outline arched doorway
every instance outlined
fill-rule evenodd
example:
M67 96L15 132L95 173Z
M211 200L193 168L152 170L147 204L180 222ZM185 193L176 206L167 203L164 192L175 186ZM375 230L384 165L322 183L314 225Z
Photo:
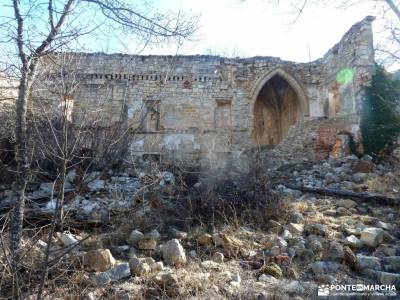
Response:
M261 84L255 97L254 110L254 118L253 137L258 146L276 146L288 132L289 128L303 118L304 114L304 95L300 96L298 92L288 81L293 81L293 79L288 80L278 72L276 72L264 80Z

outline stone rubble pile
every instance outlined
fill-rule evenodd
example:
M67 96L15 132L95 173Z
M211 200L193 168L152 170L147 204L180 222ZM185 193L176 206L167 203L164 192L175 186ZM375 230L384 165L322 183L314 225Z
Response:
M166 229L134 228L117 238L115 244L104 246L103 240L110 240L109 235L117 233L106 233L89 237L81 236L67 232L58 232L50 252L52 258L63 249L72 249L65 259L75 263L87 273L91 293L96 293L101 288L113 286L117 292L130 294L134 291L143 290L146 282L159 285L172 298L182 296L190 285L193 290L241 297L245 299L267 299L278 291L296 299L308 299L315 296L318 284L379 284L400 286L400 221L398 208L388 205L314 195L289 189L282 185L276 189L292 199L291 210L287 219L278 221L270 219L266 224L259 224L264 230L247 227L233 228L229 227L206 233L203 228L185 232L173 226ZM363 191L368 188L370 180L394 179L391 167L374 163L369 156L360 158L350 156L335 160L331 159L302 169L290 170L291 178L301 185ZM127 206L130 200L114 200L117 204L105 201L101 194L113 185L132 195L143 186L140 180L129 177L117 176L108 180L99 179L97 173L87 197L79 195L66 204L85 214ZM30 254L42 258L47 243L40 242ZM38 189L51 190L48 183ZM394 196L397 192L392 187L388 186ZM157 294L156 290L150 288L150 292Z
M303 296L305 300L316 291L317 284L358 283L400 284L400 243L398 211L390 207L383 207L382 211L372 216L364 213L364 205L345 199L331 201L330 205L354 210L351 215L344 215L337 218L329 214L328 200L310 197L306 200L296 201L287 224L270 220L267 232L244 227L234 231L222 231L211 234L207 233L193 234L180 232L181 238L171 238L170 232L161 235L156 229L146 232L134 229L123 239L124 243L106 250L100 247L101 242L86 241L79 243L83 238L66 232L57 234L57 243L54 248L70 247L78 244L73 253L82 259L82 267L88 272L90 284L95 288L134 278L141 278L170 287L166 291L171 297L178 295L184 282L201 278L201 285L216 281L224 286L224 291L233 295L239 290L252 291L251 299L259 299L254 295L266 295L266 291L272 292L274 288L284 287L284 292L290 295ZM388 224L387 217L389 211L398 218ZM186 272L186 267L197 265L194 271Z
M67 196L68 200L64 202L63 207L64 211L68 211L70 215L73 214L75 219L90 223L107 223L108 221L110 212L114 211L118 212L123 211L135 205L135 198L140 195L146 192L146 180L152 179L152 188L161 190L166 188L174 183L174 175L169 172L162 172L152 176L148 176L141 174L137 177L133 177L126 173L115 174L111 171L105 176L98 172L92 172L88 174L81 183L77 184L77 173L73 170L68 173L66 177L64 193L69 195L73 195L72 199ZM33 211L38 215L52 215L56 208L56 198L58 194L58 187L52 182L46 182L39 184L32 184L28 189L26 194ZM0 205L0 210L9 208L16 198L14 193L10 190L0 191L0 198L2 198ZM143 215L148 208L142 206ZM106 179L100 179L106 177Z
M285 174L290 178L290 183L299 186L314 188L319 188L338 189L359 192L363 192L368 191L368 181L384 176L389 179L394 178L393 167L382 163L375 164L371 156L367 155L360 158L354 155L344 157L336 159L330 158L314 164L308 163L304 164L300 164L291 169L289 174ZM282 184L276 188L283 192L291 192ZM392 189L387 192L394 193L400 192L396 188ZM294 192L295 196L299 196L301 192Z

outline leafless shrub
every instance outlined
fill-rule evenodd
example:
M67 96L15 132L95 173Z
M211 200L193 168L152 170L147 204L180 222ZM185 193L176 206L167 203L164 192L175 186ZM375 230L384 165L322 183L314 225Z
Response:
M269 219L280 220L285 218L289 204L288 200L275 193L270 189L264 189L247 174L234 179L219 179L215 178L201 185L198 189L194 189L190 191L188 199L185 203L185 211L188 211L193 221L216 226L226 223L232 223L237 226L242 225L262 226L266 224Z
M265 171L253 169L248 173L233 176L223 170L210 171L206 172L196 167L189 168L177 165L173 166L164 165L159 167L159 171L171 171L175 176L175 185L161 187L157 184L149 184L147 190L137 197L137 202L147 201L149 207L147 213L143 214L143 218L138 218L138 211L133 208L129 219L135 221L129 223L130 229L134 227L143 228L156 228L167 229L169 225L188 230L194 225L201 225L206 227L210 230L225 224L232 224L236 226L247 225L258 227L263 227L271 219L279 221L285 219L290 209L290 199L281 196L272 190L269 178ZM261 164L254 164L254 166L261 166Z

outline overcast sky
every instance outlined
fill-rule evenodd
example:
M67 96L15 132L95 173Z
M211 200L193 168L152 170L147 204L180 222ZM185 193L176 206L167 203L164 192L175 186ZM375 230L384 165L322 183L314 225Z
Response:
M336 43L353 24L359 21L372 12L371 5L367 3L344 9L336 9L332 7L320 7L308 6L294 24L289 24L297 17L291 13L292 9L285 0L277 1L258 0L155 0L153 5L166 9L176 10L180 8L184 10L190 10L196 14L200 14L200 28L196 42L189 43L179 49L179 54L218 54L226 56L234 53L240 56L277 56L287 60L303 62L319 58ZM175 54L176 46L170 46L159 49L147 48L142 54Z

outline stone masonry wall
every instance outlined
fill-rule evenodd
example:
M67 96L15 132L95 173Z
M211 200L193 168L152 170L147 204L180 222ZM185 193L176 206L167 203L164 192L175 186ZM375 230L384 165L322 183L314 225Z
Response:
M362 95L362 86L368 83L372 73L374 62L371 24L373 17L368 17L354 25L334 47L322 58L309 63L297 63L285 61L275 57L227 58L212 56L135 56L120 54L103 54L69 53L69 63L63 67L68 74L75 73L75 79L79 79L79 85L70 96L72 107L72 121L77 122L94 118L97 109L107 111L107 118L102 118L105 127L119 121L129 123L131 134L130 150L136 154L153 153L181 159L185 157L215 161L226 153L240 153L246 149L258 146L253 137L255 103L262 88L274 76L279 76L287 82L297 95L299 122L322 117L334 118L339 117L341 123L347 119L350 125L358 122L357 115ZM337 84L336 74L345 68L354 71L354 78L344 85ZM33 97L54 99L55 96L41 90ZM43 68L42 74L58 73L53 67ZM41 66L49 66L50 62L46 62Z
M14 128L13 124L14 124L15 111L14 107L15 99L17 98L18 90L17 91L18 83L15 78L11 78L0 72L0 148L2 139L7 139L11 137L10 132Z

